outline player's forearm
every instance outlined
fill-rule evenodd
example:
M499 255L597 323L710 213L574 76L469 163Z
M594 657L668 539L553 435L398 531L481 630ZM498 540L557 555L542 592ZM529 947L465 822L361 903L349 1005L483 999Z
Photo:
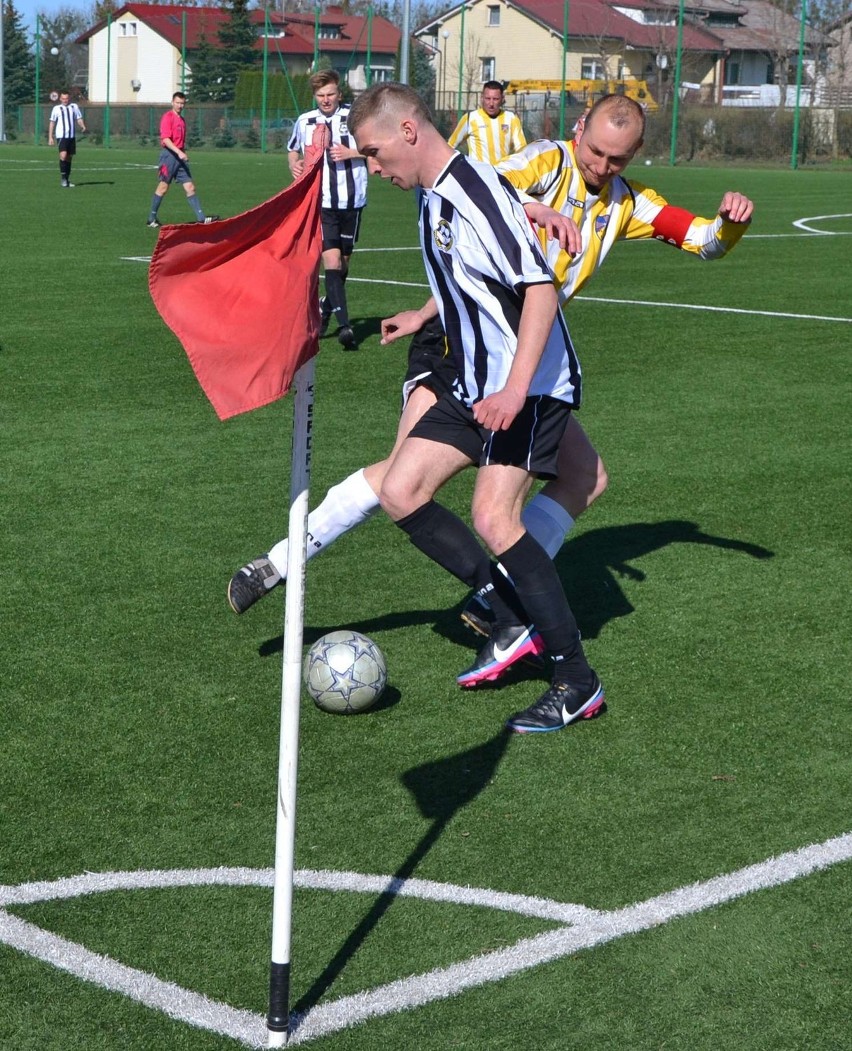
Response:
M183 152L174 142L170 137L164 137L162 140L162 146L167 149L176 154L180 159L184 159L186 155Z
M438 310L437 303L433 295L417 312L420 316L423 324L427 322L438 315Z

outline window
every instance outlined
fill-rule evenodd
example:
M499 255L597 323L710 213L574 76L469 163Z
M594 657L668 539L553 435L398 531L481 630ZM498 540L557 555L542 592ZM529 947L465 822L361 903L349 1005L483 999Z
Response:
M601 61L592 57L583 57L581 60L581 79L586 80L594 80L605 79L605 70Z
M499 5L488 5L488 13L487 24L489 27L494 26L500 26L500 20L501 10Z
M729 61L725 63L724 80L725 86L734 86L739 84L740 62Z
M389 82L393 79L393 71L391 68L383 67L371 67L371 83L373 84Z
M340 39L341 34L339 26L333 25L321 25L319 28L319 39Z
M119 36L126 37L136 37L138 25L136 21L126 21L118 23L119 31Z
M494 57L481 58L481 71L480 80L484 83L488 81L496 79L495 76L496 61Z

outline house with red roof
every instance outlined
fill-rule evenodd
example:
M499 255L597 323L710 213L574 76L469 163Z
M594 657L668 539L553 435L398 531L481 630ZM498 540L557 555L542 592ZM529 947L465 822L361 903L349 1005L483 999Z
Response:
M130 2L118 9L109 20L100 21L77 39L88 46L88 95L90 102L135 103L150 105L169 104L172 94L191 81L192 54L205 39L214 50L221 47L217 33L229 16L222 7L140 3ZM269 11L267 23L263 10L250 10L250 18L257 28L256 52L259 65L262 60L265 36L271 70L285 67L289 76L307 72L313 67L316 34L319 55L330 57L332 65L355 91L366 87L368 59L372 82L392 79L401 33L389 20L374 15L372 19L344 12L339 6L326 6L315 23L314 14L285 14Z
M473 104L485 81L561 84L563 74L567 81L647 82L652 95L660 99L672 90L678 43L678 0L572 0L568 6L567 53L563 61L564 0L469 0L448 8L417 29L415 35L429 50L435 72L439 108L454 108L457 94L462 96L462 109ZM759 20L749 9L768 6L765 0L685 0L680 85L696 89L707 102L722 102L724 85L772 82L777 79L779 55L798 52L798 27L778 22L771 43L767 32L752 24ZM820 45L811 30L806 41L812 50Z

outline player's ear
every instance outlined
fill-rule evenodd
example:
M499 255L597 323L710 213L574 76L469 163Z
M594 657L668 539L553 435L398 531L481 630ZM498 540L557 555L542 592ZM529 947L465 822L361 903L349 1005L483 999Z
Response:
M417 142L417 126L415 121L410 118L406 118L401 121L400 126L401 133L406 142L413 144Z

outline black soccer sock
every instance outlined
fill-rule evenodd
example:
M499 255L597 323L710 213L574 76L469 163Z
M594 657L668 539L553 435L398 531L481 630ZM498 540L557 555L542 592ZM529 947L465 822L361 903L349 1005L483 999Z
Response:
M347 308L346 296L344 286L344 280L340 269L325 269L325 282L326 296L336 317L338 325L342 328L350 326Z
M592 674L581 645L579 631L554 565L540 544L527 532L514 545L499 555L499 559L514 584L519 599L534 624L554 662L554 678L584 685L591 680ZM495 589L500 586L495 576ZM502 576L497 569L496 576Z
M67 159L60 159L59 164L61 179L66 180L68 179L70 172L70 161Z
M430 558L470 587L478 589L486 586L490 581L490 559L471 531L462 520L433 499L396 523L406 533L413 544Z

